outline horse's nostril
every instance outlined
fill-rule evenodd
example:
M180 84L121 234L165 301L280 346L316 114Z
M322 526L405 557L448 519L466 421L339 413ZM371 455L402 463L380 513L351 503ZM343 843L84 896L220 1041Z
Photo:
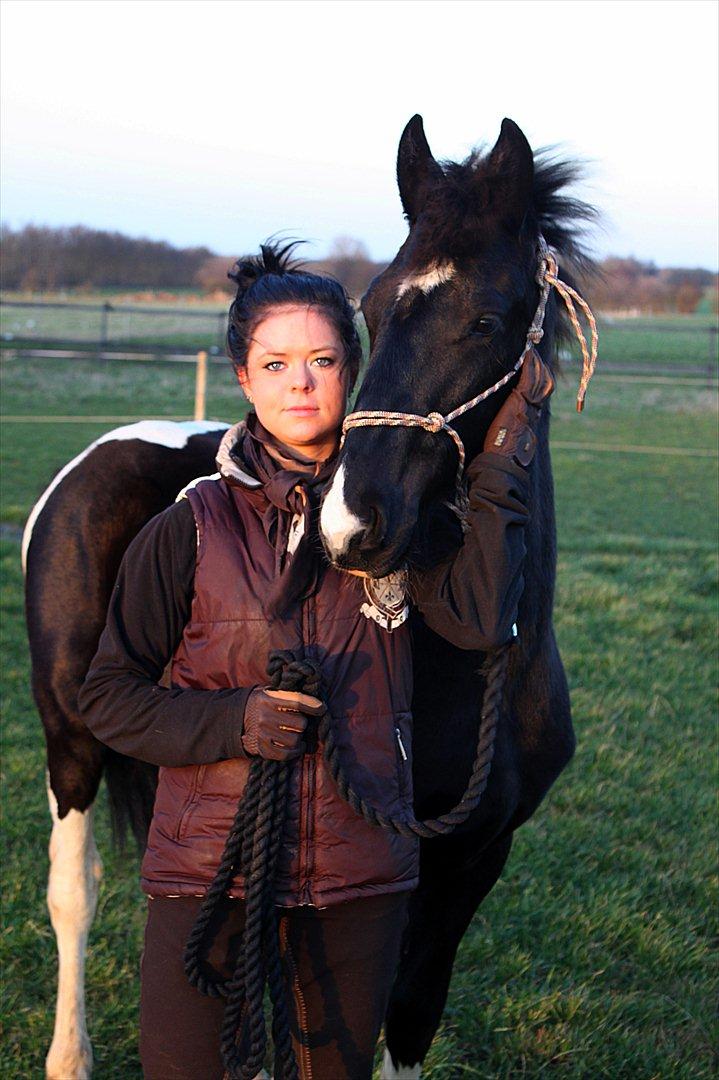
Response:
M370 505L368 510L369 518L369 522L363 540L363 545L371 545L375 546L380 544L384 538L385 528L384 516L378 507Z

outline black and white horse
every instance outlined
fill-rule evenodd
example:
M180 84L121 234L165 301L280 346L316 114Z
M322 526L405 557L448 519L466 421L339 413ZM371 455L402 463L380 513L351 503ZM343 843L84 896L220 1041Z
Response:
M32 510L23 534L22 555L26 578L26 610L32 669L32 688L45 731L47 747L47 787L52 819L48 905L59 954L58 992L53 1040L46 1061L47 1076L60 1080L89 1077L92 1066L92 1053L85 1022L84 965L87 937L95 911L102 867L93 836L92 809L101 779L106 778L116 830L122 835L129 825L143 845L152 811L157 769L122 756L99 743L78 718L77 695L96 650L121 558L128 544L146 522L174 500L179 490L197 476L213 472L215 452L228 425L210 422L143 421L110 431L67 464L55 477Z
M214 471L214 453L226 425L157 423L131 425L109 433L63 469L33 511L26 530L27 606L34 693L47 735L49 795L53 821L48 901L60 957L57 1018L46 1070L50 1077L86 1077L93 1061L84 1018L83 968L85 943L95 908L101 866L92 835L92 805L104 769L115 823L143 839L151 815L155 770L104 749L77 718L76 696L96 647L121 555L136 532L193 478ZM401 138L398 161L399 190L410 227L408 238L389 268L373 282L362 304L371 335L371 360L356 408L447 413L510 370L521 350L537 303L537 244L540 233L562 257L582 261L574 230L590 212L563 191L574 178L573 167L535 159L519 128L505 120L498 143L488 155L473 154L464 164L438 164L431 155L419 117L414 117ZM490 782L479 808L450 836L422 842L420 885L411 898L410 917L385 1025L387 1045L382 1077L417 1077L442 1015L457 947L478 906L500 877L516 828L530 816L571 756L574 746L566 681L551 625L556 555L552 480L545 415L532 472L524 596ZM379 427L350 431L322 509L321 526L328 554L340 566L382 575L418 553L430 509L452 492L457 450L450 438L415 429ZM417 817L437 816L458 801L470 772L483 688L480 654L458 649L432 634L415 614L414 773ZM509 387L456 422L469 457L481 449L485 432ZM550 301L540 352L552 363L554 308Z

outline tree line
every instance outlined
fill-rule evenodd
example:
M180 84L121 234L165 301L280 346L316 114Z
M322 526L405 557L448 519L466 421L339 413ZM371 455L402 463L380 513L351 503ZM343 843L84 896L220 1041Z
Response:
M52 291L64 288L186 288L231 295L233 287L226 274L235 259L215 254L206 247L178 248L168 243L80 226L61 228L28 225L17 230L5 225L0 231L0 282L5 290ZM692 313L698 310L717 311L717 274L701 268L659 268L652 262L612 257L600 264L600 276L586 290L598 311L669 313ZM354 299L359 300L374 276L387 264L372 261L363 243L351 237L337 237L325 259L306 262L309 268L332 275L340 280Z
M28 225L18 230L3 225L0 235L0 281L4 290L51 291L63 288L141 287L158 288L194 287L197 272L213 253L206 247L179 249L166 242L132 238L118 232L96 230L81 226L56 228Z
M692 314L699 309L716 313L718 309L718 275L703 268L659 268L652 262L643 262L637 259L611 257L600 264L601 275L591 286L593 304L601 311Z

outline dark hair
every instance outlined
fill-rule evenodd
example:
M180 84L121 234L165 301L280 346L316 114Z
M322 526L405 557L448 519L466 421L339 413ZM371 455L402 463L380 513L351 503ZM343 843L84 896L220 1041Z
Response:
M293 241L281 246L279 242L269 240L260 246L260 255L240 258L227 276L237 284L237 294L229 309L227 340L227 352L236 372L246 367L248 350L255 328L275 307L290 305L306 305L316 307L333 323L344 346L346 362L349 368L349 390L353 387L358 374L362 353L362 349L356 326L354 309L342 285L334 279L307 271L291 257L299 241Z

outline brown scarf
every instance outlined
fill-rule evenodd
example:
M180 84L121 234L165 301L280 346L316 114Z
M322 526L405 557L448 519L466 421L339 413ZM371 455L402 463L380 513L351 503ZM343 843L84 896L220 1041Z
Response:
M327 565L318 530L319 503L325 486L333 471L337 455L337 448L324 462L316 462L277 440L261 423L252 411L245 421L235 425L224 436L217 459L219 470L229 484L243 485L242 473L248 481L257 478L268 501L265 509L259 509L265 534L275 553L275 579L266 600L265 609L268 618L278 618L293 605L313 594ZM300 541L292 554L288 552L291 523L295 514L300 514L304 528Z

